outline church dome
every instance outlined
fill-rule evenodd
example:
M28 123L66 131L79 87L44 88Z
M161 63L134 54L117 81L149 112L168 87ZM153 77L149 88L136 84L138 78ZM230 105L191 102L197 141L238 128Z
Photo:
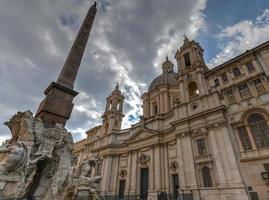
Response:
M151 83L148 89L148 92L150 92L157 88L158 86L163 85L177 85L178 83L176 78L177 76L177 74L171 71L169 72L165 72L159 76L154 79Z

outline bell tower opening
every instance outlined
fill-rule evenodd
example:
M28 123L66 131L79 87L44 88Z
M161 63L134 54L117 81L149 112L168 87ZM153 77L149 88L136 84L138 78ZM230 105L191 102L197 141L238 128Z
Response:
M189 53L187 53L189 52L185 53L183 57L184 57L185 66L188 67L191 65L191 62Z
M196 83L197 82L192 81L194 82L189 83L188 88L189 92L189 96L190 98L194 97L199 96L199 92L198 87Z

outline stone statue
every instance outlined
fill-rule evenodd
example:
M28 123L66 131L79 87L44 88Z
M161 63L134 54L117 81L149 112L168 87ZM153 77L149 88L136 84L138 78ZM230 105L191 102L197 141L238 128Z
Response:
M81 165L79 166L75 165L70 168L70 171L68 183L65 189L64 199L69 200L91 199L95 200L100 199L100 185L101 177L99 176L93 176L93 171L96 167L97 163L97 159L91 159L86 161Z
M45 128L43 122L38 118L33 117L33 114L29 111L24 112L19 112L10 119L6 124L10 129L12 136L13 137L0 148L0 153L5 154L3 159L0 163L0 199L22 199L49 200L62 200L67 181L74 156L72 153L73 149L73 140L71 134L64 129L61 125L57 125L51 128Z
M0 199L24 199L47 200L77 200L86 195L86 198L99 199L100 195L100 176L92 176L98 160L92 159L87 161L78 169L76 165L73 153L73 141L71 133L67 132L60 124L53 127L45 128L43 123L39 118L35 118L29 110L25 112L19 112L10 119L6 124L10 129L12 136L0 149L0 153L5 155L0 162Z
M27 157L27 149L26 145L22 142L18 142L14 145L8 144L4 145L6 146L0 147L0 151L1 153L5 153L5 157L4 158L0 163L0 175L7 175L11 172L13 172L24 166L26 163L28 158Z
M91 175L93 168L95 168L97 159L93 159L85 162L84 163L81 170L81 173L78 179L78 187L84 187L90 190L91 191L95 191L99 192L100 190L100 185L101 177L99 176L91 177Z

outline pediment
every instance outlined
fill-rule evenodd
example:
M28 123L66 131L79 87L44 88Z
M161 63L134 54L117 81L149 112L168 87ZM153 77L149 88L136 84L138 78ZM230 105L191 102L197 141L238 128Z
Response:
M158 133L158 131L152 130L146 128L142 128L140 129L133 134L126 142L133 142L145 139L146 138L150 137Z

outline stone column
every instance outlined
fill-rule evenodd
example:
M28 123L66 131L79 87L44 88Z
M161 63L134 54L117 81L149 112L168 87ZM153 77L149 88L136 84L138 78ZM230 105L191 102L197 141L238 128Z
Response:
M169 110L169 99L168 92L167 88L165 88L164 97L164 113L168 112Z
M225 159L226 162L229 163L229 169L231 176L231 182L232 180L233 184L237 184L239 186L243 186L241 177L235 156L235 153L232 146L232 142L229 135L228 130L225 126L220 125L220 131L218 131L218 135L222 138L225 145L226 160L223 156L222 159Z
M177 139L177 146L176 144L177 152L177 160L179 167L178 165L179 170L178 168L178 173L180 181L180 185L181 187L185 187L186 185L186 179L184 171L185 171L184 166L184 162L183 151L181 142L181 138L178 134Z
M180 90L180 96L181 98L180 99L183 104L186 100L186 98L185 93L183 80L180 80L179 86Z
M131 189L132 173L132 152L130 152L132 151L128 152L128 157L127 170L127 174L126 187L126 191L128 191L128 193L129 193Z
M204 78L202 72L199 71L197 75L198 77L198 84L199 94L200 96L203 95L207 94L206 87L206 83L204 82Z
M104 156L103 160L102 169L102 174L101 185L101 189L102 193L106 193L107 192L106 188L108 179L108 162L109 158L108 156Z
M191 142L191 139L190 134L189 136L187 132L182 138L181 136L182 142L181 144L183 148L183 155L184 161L183 161L185 177L186 176L189 178L185 179L186 186L190 186L192 188L197 186L196 179L195 170L195 166L193 158L194 155L193 154Z
M232 88L233 92L236 102L239 103L241 100L241 96L237 88L233 88L233 90Z
M119 166L119 156L117 156L119 155L115 156L112 163L113 163L113 169L111 173L113 176L112 183L111 185L112 189L111 189L113 194L116 194L117 193L118 183Z
M157 105L157 114L161 113L160 112L160 97L159 95L156 99ZM153 107L153 114L156 114L154 110L156 109Z
M163 144L160 144L160 168L161 172L160 170L161 174L160 173L161 177L161 189L163 192L164 188L165 181L164 172L164 166L165 168L164 163L164 149Z
M169 192L169 187L170 189L169 184L170 175L169 172L169 162L168 149L168 145L167 142L164 146L164 166L165 166L164 168L165 172L164 170L165 174L164 172L165 178L165 185L164 189Z
M162 88L159 94L159 105L158 103L159 112L161 115L164 111L164 105L163 107L164 104L163 99L164 101L163 95Z
M212 152L211 152L214 159L214 161L216 168L216 173L214 174L217 174L220 187L222 184L222 186L225 185L226 180L225 179L224 171L222 162L221 158L221 154L219 153L218 144L217 137L216 139L215 132L215 128L213 128L209 130L209 135L208 140L209 138L212 148Z
M138 166L137 159L137 151L133 151L132 154L132 159L131 174L131 187L130 194L134 194L136 193L137 173L137 164Z
M256 87L255 87L253 82L249 83L247 83L247 85L252 96L253 95L255 97L259 96L258 91L256 89Z
M152 102L149 103L150 108L149 111L151 117L153 114L153 106Z
M173 96L169 96L170 100L170 106L169 110L172 110L174 106L173 101Z
M160 166L161 162L160 157L160 149L159 145L156 145L154 148L154 162L155 168L154 166L155 174L155 190L158 191L161 189L161 173Z
M111 168L112 170L112 160L113 162L112 156L109 156L108 158L107 167L107 171L106 175L107 177L105 191L109 192L109 193L111 192L110 188L112 175L111 172L112 172Z
M152 160L153 156L153 152L154 153L152 148L150 148L149 153L150 158L149 165L149 192L153 192L154 190L154 165L153 161L155 160Z

